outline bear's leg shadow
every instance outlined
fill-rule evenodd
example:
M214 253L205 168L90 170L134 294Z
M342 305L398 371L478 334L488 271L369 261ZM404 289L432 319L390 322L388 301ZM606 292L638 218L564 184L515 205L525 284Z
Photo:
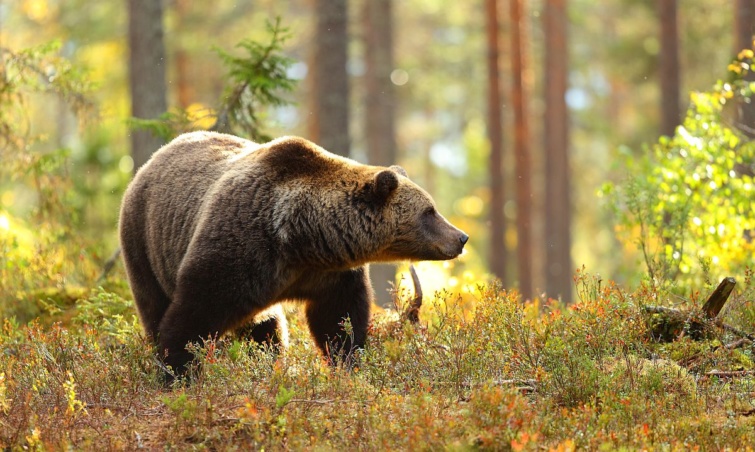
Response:
M333 364L349 359L353 351L358 348L363 348L365 344L370 314L371 292L368 273L365 267L334 273L329 273L325 276L327 283L319 285L318 289L309 295L305 313L311 333L317 345ZM344 330L343 325L346 318L350 321L352 331L350 336Z

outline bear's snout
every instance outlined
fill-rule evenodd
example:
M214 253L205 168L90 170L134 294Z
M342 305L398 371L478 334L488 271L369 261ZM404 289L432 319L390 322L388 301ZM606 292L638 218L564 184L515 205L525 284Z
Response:
M452 257L455 257L459 255L463 252L463 249L469 238L467 234L462 231L457 229L456 231L458 234L458 241L455 245L456 250L453 254L452 252Z
M446 221L446 230L444 234L445 238L443 240L444 244L439 246L438 249L440 256L433 258L433 260L446 260L455 258L462 254L465 245L469 239L468 235L451 224Z

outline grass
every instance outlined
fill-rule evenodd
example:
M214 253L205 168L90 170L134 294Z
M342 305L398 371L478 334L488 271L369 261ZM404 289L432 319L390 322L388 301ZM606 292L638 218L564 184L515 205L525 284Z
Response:
M680 450L743 449L755 444L754 378L747 374L727 379L709 375L710 370L753 370L753 346L726 348L735 338L717 330L707 341L694 341L683 335L671 343L656 343L648 334L650 319L640 307L659 303L659 295L644 286L631 293L583 274L577 276L579 303L566 307L554 301L523 304L516 293L494 286L478 288L473 298L440 293L423 307L420 327L401 322L393 310L375 313L367 346L353 371L329 368L318 354L296 310L291 312L291 346L281 355L226 338L197 345L194 351L204 368L196 382L167 390L161 386L158 368L133 311L126 288L119 282L79 300L72 311L51 313L63 322L36 321L23 325L5 318L0 335L0 446L7 450L232 449L404 450L429 449L536 450L599 450L630 449ZM747 287L734 294L724 315L732 323L753 317L754 307Z

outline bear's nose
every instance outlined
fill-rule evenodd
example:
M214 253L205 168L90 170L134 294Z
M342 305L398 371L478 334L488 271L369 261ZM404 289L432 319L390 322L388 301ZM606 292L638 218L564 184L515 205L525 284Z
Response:
M466 244L469 238L470 237L466 234L462 233L462 234L459 239L462 245L462 246Z

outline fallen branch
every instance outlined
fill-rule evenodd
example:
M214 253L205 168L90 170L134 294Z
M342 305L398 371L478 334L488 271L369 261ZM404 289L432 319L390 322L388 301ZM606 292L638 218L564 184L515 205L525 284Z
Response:
M737 328L727 324L719 320L714 323L720 327L742 338L744 338L752 342L755 342L755 335L748 333Z
M648 313L666 314L682 316L687 316L686 312L675 308L671 308L659 306L654 306L642 306L642 310Z
M516 389L524 393L532 393L537 391L537 381L533 379L496 379L491 381L467 382L458 383L445 381L446 382L434 382L433 386L447 387L450 386L458 386L464 389L474 389L489 385L498 386L517 386Z
M721 378L730 378L741 377L751 375L755 375L755 371L751 370L727 371L711 370L704 375L709 376L715 376Z
M740 338L740 339L725 345L724 348L728 350L736 349L748 344L752 342L753 341L746 339L748 338Z
M501 386L517 385L516 389L525 394L537 392L536 380L532 379L523 380L509 379L504 380L494 380L494 384Z
M336 399L324 399L320 400L316 399L292 399L287 402L290 403L301 403L305 404L324 405L336 402ZM343 400L339 400L339 402L343 402Z

